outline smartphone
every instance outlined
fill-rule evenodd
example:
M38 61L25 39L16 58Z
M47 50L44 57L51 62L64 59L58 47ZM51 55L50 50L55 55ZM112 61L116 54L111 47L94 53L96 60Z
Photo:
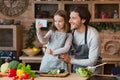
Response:
M42 25L42 27L47 27L47 20L45 19L35 19L35 25L37 25L39 23L43 24Z

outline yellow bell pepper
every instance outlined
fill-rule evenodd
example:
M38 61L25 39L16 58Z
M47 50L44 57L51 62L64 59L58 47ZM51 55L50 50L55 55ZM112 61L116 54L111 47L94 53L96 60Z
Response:
M21 75L24 71L21 69L17 69L17 70L16 74L19 78Z

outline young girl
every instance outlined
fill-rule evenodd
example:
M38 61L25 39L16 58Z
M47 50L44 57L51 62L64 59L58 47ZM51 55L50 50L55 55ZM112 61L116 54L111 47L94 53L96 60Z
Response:
M40 42L44 44L48 43L47 44L47 48L43 57L40 68L40 71L47 71L57 69L63 69L67 70L67 64L63 61L58 58L59 55L63 53L68 52L69 49L71 45L72 38L72 34L70 33L70 29L68 19L67 14L66 12L62 10L58 10L55 14L53 19L53 23L51 27L51 31L50 29L44 37L43 38L41 30L42 24L40 23L38 23L37 27L36 25L37 36Z

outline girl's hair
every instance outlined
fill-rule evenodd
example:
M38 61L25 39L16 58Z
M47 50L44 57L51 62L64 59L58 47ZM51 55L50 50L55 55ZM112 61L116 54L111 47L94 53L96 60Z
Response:
M80 18L83 19L85 19L86 20L84 24L86 27L88 25L91 17L91 15L87 7L83 6L85 7L81 6L76 6L78 7L74 6L75 7L71 8L70 12L77 12L78 13Z
M68 19L67 12L63 10L59 10L55 12L57 13L54 14L54 16L58 15L64 18L65 23L64 24L64 30L66 33L70 32L70 28ZM53 24L55 23L53 19L52 27L51 25L51 30L56 31L57 29L55 25Z

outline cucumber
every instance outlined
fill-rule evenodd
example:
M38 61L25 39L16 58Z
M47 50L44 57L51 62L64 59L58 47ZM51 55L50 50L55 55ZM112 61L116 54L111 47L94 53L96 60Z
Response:
M60 69L60 73L64 73L66 71L64 69Z
M66 71L63 69L58 69L56 70L52 70L48 71L48 74L57 74L64 73Z

